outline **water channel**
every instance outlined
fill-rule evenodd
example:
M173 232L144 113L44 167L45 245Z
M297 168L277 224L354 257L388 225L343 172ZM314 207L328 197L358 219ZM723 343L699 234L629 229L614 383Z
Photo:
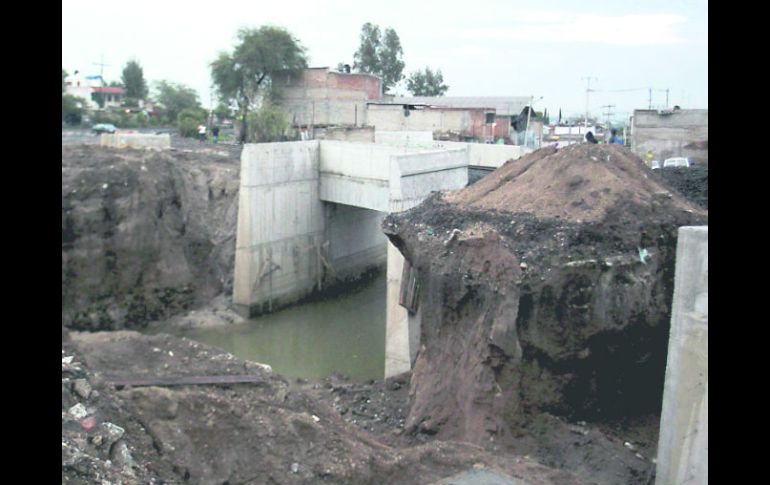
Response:
M386 271L381 271L377 276L344 296L303 304L226 327L176 330L164 329L163 332L185 337L221 348L240 358L271 365L274 371L289 379L303 378L316 379L325 377L337 372L357 380L380 379L384 376L386 307Z

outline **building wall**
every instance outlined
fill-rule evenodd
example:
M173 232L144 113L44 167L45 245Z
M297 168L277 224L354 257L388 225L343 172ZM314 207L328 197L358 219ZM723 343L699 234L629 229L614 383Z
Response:
M378 77L366 74L348 74L331 71L326 68L312 68L304 70L300 75L281 74L274 76L274 84L281 92L280 106L293 126L330 126L334 125L353 126L364 126L366 102L380 99L381 82Z
M404 116L404 110L402 105L391 105L369 104L366 113L366 124L374 127L379 131L432 131L435 138L447 133L456 133L464 137L484 138L493 134L491 125L485 124L487 109L482 108L474 109L436 108L412 109L409 116Z
M673 157L689 157L692 162L708 165L708 110L681 110L668 115L661 115L655 110L636 110L632 119L631 134L631 150L645 161L648 150L653 151L653 159L661 161Z

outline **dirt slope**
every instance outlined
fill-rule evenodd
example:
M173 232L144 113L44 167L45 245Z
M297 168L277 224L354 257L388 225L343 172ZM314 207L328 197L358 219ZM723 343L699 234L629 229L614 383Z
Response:
M140 327L149 321L163 318L207 300L231 288L239 185L239 165L227 158L214 155L125 149L121 150L89 146L62 146L62 325L77 329L115 329Z
M103 478L131 483L250 483L427 484L474 467L495 470L533 485L584 484L570 472L547 468L529 459L496 456L468 443L434 442L407 448L392 447L379 442L375 437L348 423L325 400L312 398L307 392L291 388L284 379L260 365L238 359L218 349L167 335L143 336L133 331L63 334L63 352L62 391L62 480L74 483L99 483ZM109 381L121 377L206 375L226 375L248 374L259 378L257 383L220 386L139 387L116 391ZM83 429L84 418L75 419L68 410L81 403L93 419L92 429ZM115 426L120 428L119 436L108 437ZM88 383L89 392L82 392L84 380Z
M411 380L412 405L406 424L411 433L428 433L442 439L461 439L479 443L496 442L514 447L533 432L527 427L545 412L573 421L599 422L628 419L659 412L665 364L677 231L678 226L707 223L707 214L667 189L638 159L621 146L583 144L559 150L544 149L507 164L474 185L454 193L435 196L413 210L389 216L382 226L392 241L416 267L420 284L421 343ZM597 462L594 470L601 483L643 483L646 478L635 469L619 482Z

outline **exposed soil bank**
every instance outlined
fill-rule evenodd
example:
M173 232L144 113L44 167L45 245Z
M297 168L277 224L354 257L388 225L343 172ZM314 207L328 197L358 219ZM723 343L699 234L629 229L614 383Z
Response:
M469 443L435 442L414 445L383 444L376 433L384 428L368 430L344 419L345 414L354 415L358 409L343 414L332 405L335 396L356 396L355 386L329 383L306 389L290 387L286 381L263 366L238 359L215 348L165 335L145 336L132 332L72 333L63 330L62 362L62 482L99 483L103 479L133 483L248 483L427 484L471 468L491 470L535 484L586 484L570 472L550 469L527 458L495 455ZM160 377L202 375L246 375L257 377L257 383L115 389L110 380L122 377ZM385 424L387 435L398 427Z
M661 406L678 226L706 224L708 214L670 191L640 160L621 146L582 144L558 150L546 148L507 164L472 186L458 192L435 196L409 212L389 216L384 223L385 232L417 270L420 287L421 343L411 381L413 401L406 423L407 431L478 443L496 442L514 449L546 413L577 422L628 422L658 413ZM647 477L636 472L617 482L602 473L602 465L595 463L593 468L604 483L645 483Z
M76 329L100 330L143 327L148 321L163 319L231 291L239 185L239 165L226 157L203 153L163 152L81 146L62 146L62 325Z

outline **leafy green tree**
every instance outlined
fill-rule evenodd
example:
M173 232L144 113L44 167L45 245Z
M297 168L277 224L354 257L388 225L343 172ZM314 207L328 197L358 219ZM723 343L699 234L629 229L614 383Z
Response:
M403 58L403 50L397 33L391 27L385 30L383 49L380 50L380 59L381 75L383 82L383 92L387 92L404 78L403 72L405 65Z
M136 60L132 60L127 63L122 72L122 82L125 87L125 94L126 98L137 100L145 99L148 93L148 87L143 75L143 70L140 64Z
M379 26L368 22L362 26L360 37L360 45L358 49L354 54L354 63L353 68L358 72L377 74L381 71L380 64L379 52L381 48L381 35Z
M62 97L62 121L68 124L78 124L82 122L82 118L85 111L85 106L86 102L84 99L70 95L64 94Z
M232 53L222 52L210 65L212 78L222 102L229 103L234 102L238 108L238 117L244 125L240 133L241 142L245 141L248 131L249 113L258 107L265 97L269 96L272 83L272 77L275 73L283 71L297 71L307 67L306 48L284 28L269 26L264 26L256 29L244 27L238 31L238 42Z
M194 109L200 109L201 107L197 93L194 89L182 84L174 83L164 80L155 83L154 87L156 91L155 97L155 101L163 106L167 120L172 123L177 120L178 116L183 110L191 108Z
M207 115L205 110L198 107L196 108L186 108L179 112L176 121L178 131L181 136L194 138L197 137L197 129L200 124L205 124Z
M407 90L415 96L443 96L450 87L443 83L443 76L440 69L434 73L429 67L425 67L424 70L419 70L411 74L407 80Z
M354 53L354 68L357 72L374 74L382 78L383 92L387 92L404 78L403 71L405 64L403 60L403 50L398 35L394 29L388 28L381 34L379 26L368 22L362 26L359 49Z
M63 69L62 70L62 94L64 94L66 90L66 78L68 75L67 71Z
M287 130L289 129L290 125L284 113L271 102L264 102L260 108L249 115L249 126L252 127L249 136L249 141L256 142L271 142L283 140Z

